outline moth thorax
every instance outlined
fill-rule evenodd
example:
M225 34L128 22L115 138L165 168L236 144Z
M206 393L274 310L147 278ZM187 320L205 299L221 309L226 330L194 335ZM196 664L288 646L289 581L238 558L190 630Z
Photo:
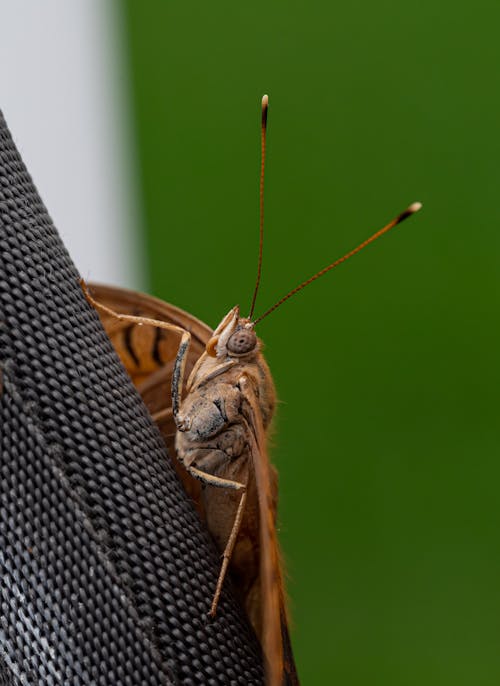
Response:
M234 332L228 340L227 343L227 349L230 354L237 356L241 356L250 353L256 348L257 342L257 338L254 331L252 329L242 328Z

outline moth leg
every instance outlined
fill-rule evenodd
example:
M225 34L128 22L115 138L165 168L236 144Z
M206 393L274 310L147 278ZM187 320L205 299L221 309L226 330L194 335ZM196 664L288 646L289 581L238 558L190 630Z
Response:
M83 279L80 279L80 285L87 300L94 308L103 312L121 321L125 321L141 325L150 325L155 327L177 332L181 335L181 340L174 365L171 388L172 404L172 411L176 425L178 425L178 419L185 367L191 336L190 332L176 325L159 320L145 317L122 314L117 312L97 301L91 295L87 285Z
M243 517L247 496L246 489L246 485L239 482L221 478L202 471L194 467L189 467L189 472L196 478L208 485L223 488L228 488L234 490L242 491L240 500L230 535L226 544L222 557L222 563L213 598L210 611L208 616L215 617L217 608L228 567L236 542Z

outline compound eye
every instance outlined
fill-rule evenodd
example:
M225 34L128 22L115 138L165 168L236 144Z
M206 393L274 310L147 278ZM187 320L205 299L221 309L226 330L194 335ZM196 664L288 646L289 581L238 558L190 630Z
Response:
M252 329L241 329L234 332L227 342L227 350L232 354L237 355L243 355L252 351L256 347L257 341L257 337Z

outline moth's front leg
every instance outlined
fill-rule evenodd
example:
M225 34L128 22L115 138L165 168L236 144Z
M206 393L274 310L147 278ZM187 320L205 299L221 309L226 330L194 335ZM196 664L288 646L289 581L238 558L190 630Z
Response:
M95 309L100 310L121 321L126 321L134 324L143 325L149 325L154 327L176 332L181 335L181 340L175 360L173 374L171 390L172 402L172 410L175 423L180 430L186 430L179 427L179 421L182 426L182 420L179 419L179 413L185 368L189 346L191 339L191 335L189 331L178 326L167 322L150 318L119 313L106 306L93 298L85 281L80 278L80 285L87 300Z

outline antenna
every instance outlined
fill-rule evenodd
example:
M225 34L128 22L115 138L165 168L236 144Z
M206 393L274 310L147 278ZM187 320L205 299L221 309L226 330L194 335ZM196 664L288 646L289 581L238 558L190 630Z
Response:
M423 205L419 202L415 202L385 226L355 248L320 271L293 289L253 322L254 326L261 321L290 298L314 281L329 271L338 266L362 250L370 244L406 219L413 214L420 210Z
M251 304L250 312L248 316L248 320L252 318L255 306L257 294L259 288L262 268L263 246L264 205L264 179L265 165L266 143L267 116L269 100L268 95L264 95L262 99L261 137L261 158L260 181L260 231L259 254L257 276L256 283Z

